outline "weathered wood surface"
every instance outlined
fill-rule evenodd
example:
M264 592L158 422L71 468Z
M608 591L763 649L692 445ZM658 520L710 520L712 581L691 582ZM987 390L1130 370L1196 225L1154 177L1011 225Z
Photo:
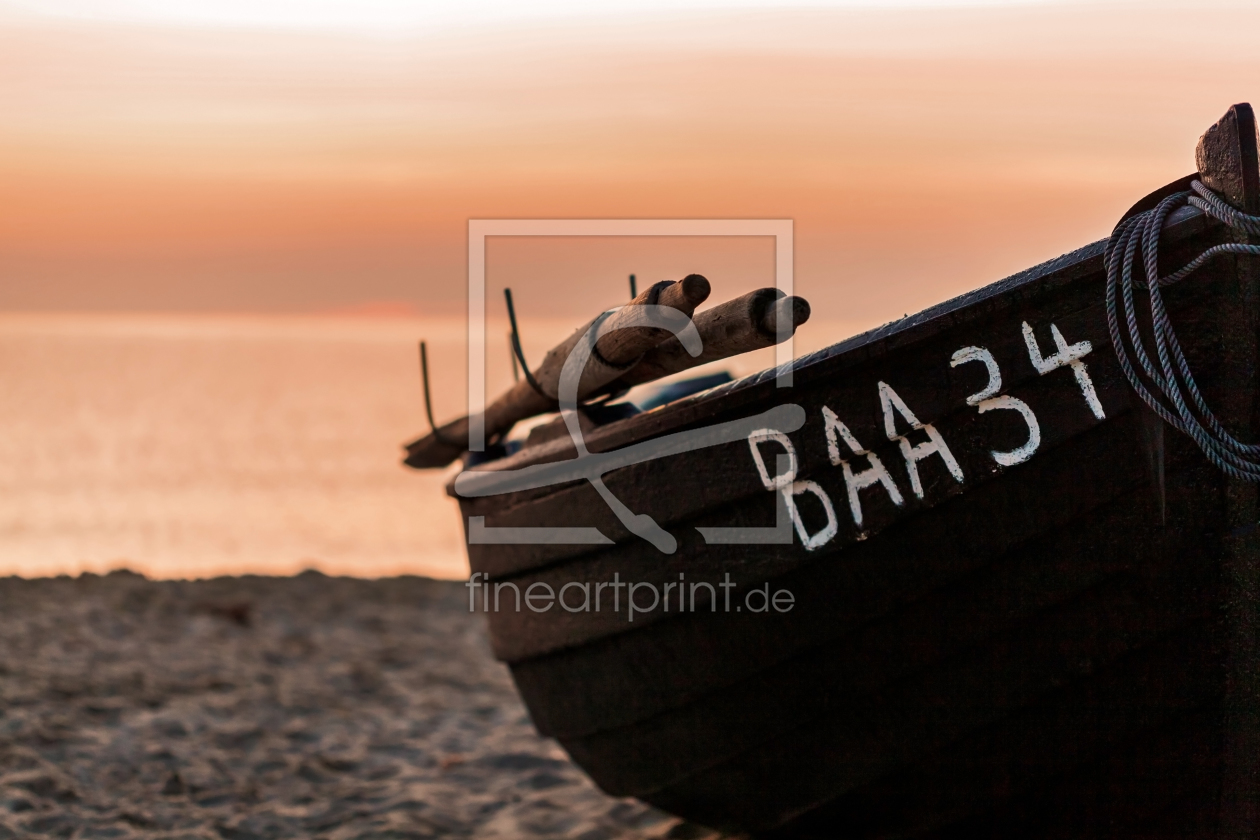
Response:
M563 737L586 734L627 725L695 701L699 695L724 688L820 645L835 645L847 632L991 565L999 557L1107 505L1120 486L1140 502L1150 497L1143 478L1123 467L1140 457L1140 445L1124 432L1132 429L1101 427L1078 443L1086 464L1073 457L1050 457L1028 468L1034 481L1080 481L1080 491L1059 505L1041 505L1042 489L1027 482L994 483L921 515L911 529L897 529L846 550L844 559L825 558L776 579L775 586L805 593L787 615L711 612L703 608L627 632L606 636L598 642L512 663L518 685L532 708L539 731ZM741 639L756 639L739 645L741 656L716 659L697 672L687 651L719 651ZM1117 471L1129 485L1098 483L1091 467L1103 472ZM732 576L758 584L765 579L760 569ZM1067 538L1054 538L1066 550L1083 548ZM994 521L1004 521L1019 528L985 527ZM968 529L976 533L964 541L955 537ZM1089 582L1089 571L1081 571L1079 580Z
M1226 490L1226 529L1229 535L1224 542L1223 561L1226 584L1224 621L1229 633L1223 741L1224 745L1221 832L1227 836L1260 836L1260 538L1256 524L1260 517L1260 495L1255 484L1231 479ZM1222 119L1201 137L1195 155L1205 184L1223 195L1231 204L1252 214L1260 213L1260 138L1254 111L1248 103L1233 105ZM1254 260L1232 257L1230 271L1235 280L1234 305L1219 313L1219 329L1224 341L1224 364L1235 370L1260 371L1260 273ZM1243 440L1254 440L1260 427L1260 392L1253 384L1223 394L1228 415L1237 418L1234 433ZM1259 241L1239 231L1231 231L1231 241L1247 244Z
M649 351L623 376L606 386L607 392L618 393L634 386L658 380L694 367L771 346L791 337L799 326L809 319L810 310L807 301L798 297L788 297L776 289L760 289L696 314L692 319L704 350L693 357L676 337L671 337ZM532 428L524 446L531 448L556 440L572 441L564 417L557 416L551 422ZM594 433L601 426L589 417L590 410L579 410L578 419L583 435Z
M1046 817L1076 821L1077 837L1151 836L1114 833L1113 813L1124 800L1149 821L1169 804L1158 799L1161 786L1178 795L1200 785L1218 788L1219 775L1199 777L1204 770L1216 770L1217 744L1218 653L1210 622L1199 622L1180 635L1139 649L1096 673L1052 689L1033 703L993 720L982 719L991 706L972 700L976 714L948 745L931 744L908 765L851 788L840 797L828 797L828 773L846 761L845 770L877 757L881 736L915 718L917 709L898 707L896 694L863 721L875 737L838 738L830 731L797 732L730 767L696 777L670 791L645 798L662 808L690 810L692 819L785 831L796 814L782 809L785 804L818 811L807 822L830 825L832 837L916 837L1011 810L1072 778L1093 775L1104 787L1094 792L1095 806L1077 790L1051 799L1031 814L1021 814L1010 830L992 836L1037 836ZM1143 753L1143 742L1175 736L1178 723L1198 714L1208 718L1173 755ZM1193 808L1195 820L1216 823L1215 795ZM1013 665L1011 670L961 675L981 680L1023 678ZM737 783L749 796L721 796L722 786ZM966 715L966 709L948 705L941 716ZM1172 668L1181 671L1174 682L1165 676ZM806 779L800 768L812 765L815 771ZM937 695L944 704L958 699Z
M1085 514L1069 509L1025 522L1026 538L995 553L996 534L966 544L948 543L951 523L965 530L987 516L1003 520L1039 499L1000 491L999 482L929 513L902 540L885 533L841 563L821 563L778 581L802 596L791 618L806 625L800 638L769 618L700 613L670 634L667 624L513 666L518 683L533 708L553 708L562 743L606 788L677 808L680 797L713 801L740 767L765 767L771 753L779 764L738 788L745 808L764 808L758 819L866 787L882 774L974 740L973 732L998 727L1017 743L1030 744L1041 736L1005 721L1023 709L1053 706L1073 684L1100 678L1153 647L1194 642L1193 652L1159 670L1169 691L1192 679L1202 692L1190 707L1218 710L1221 684L1219 545L1198 535L1220 521L1221 482L1179 441L1170 455L1174 520L1160 527L1153 495L1144 481ZM1082 449L1088 465L1075 470L1085 485L1139 457L1138 444L1122 435ZM1073 707L1082 732L1091 730L1089 715L1122 713L1158 684L1149 681L1129 690L1121 707ZM711 677L713 650L739 649L741 655L702 692L689 692ZM654 682L656 705L636 686ZM786 647L791 656L768 667L761 667ZM1218 633L1199 646L1202 625ZM561 671L575 676L572 683L556 684ZM1124 740L1117 723L1106 737ZM555 691L530 696L542 683ZM712 790L696 793L704 777Z
M1218 767L1223 661L1219 540L1224 482L1184 437L1168 441L1169 521L1161 526L1134 412L1083 431L1070 447L1058 447L995 480L919 514L912 528L893 529L777 578L777 584L805 594L788 618L698 612L513 665L514 675L541 728L553 732L608 791L636 795L701 822L768 828L806 811L824 837L827 825L853 836L901 836L960 822L1018 825L1030 819L1069 820L1060 836L1093 836L1116 821L1201 820L1215 808L1220 776L1201 775ZM1208 316L1180 320L1196 349L1192 360L1215 396L1231 387ZM1080 787L1102 773L1113 795L1097 806L1102 823L1079 811ZM1172 813L1154 812L1140 797L1164 789L1183 803ZM1046 504L1046 487L1071 488L1059 504ZM1148 741L1165 746L1160 754L1143 752ZM740 568L741 555L726 556L729 567ZM1107 768L1125 770L1121 785Z
M786 297L778 289L760 289L700 312L693 317L693 322L703 342L703 351L697 356L692 356L677 338L670 337L646 353L637 364L614 383L615 388L629 387L657 380L694 367L774 345L792 336L797 328L808 320L810 312L808 303L800 297ZM785 327L781 335L779 330L781 323Z
M692 274L677 282L662 281L653 285L611 315L597 317L574 331L566 341L549 351L533 376L544 391L554 399L559 397L559 384L564 366L577 344L602 320L600 335L594 346L594 352L587 368L583 370L578 390L579 398L592 393L614 379L642 357L644 353L672 336L672 332L662 327L636 326L634 308L644 306L658 306L670 308L689 317L710 294L711 287L707 279L700 275Z
M1123 622L1123 638L1111 638L1112 650L1089 654L1092 670L1176 628L1176 612L1192 608L1176 590L1212 567L1168 569L1166 563L1136 569L1128 542L1097 542L1099 529L1120 523L1119 534L1149 525L1150 509L1138 488L1079 519L1081 531L1056 529L984 559L973 568L959 568L924 594L911 594L874 617L834 616L837 627L791 657L743 677L734 691L730 683L625 726L595 729L583 735L563 734L562 739L574 757L604 769L603 784L620 794L639 795L658 790L700 768L713 766L801 725L883 697L895 686L907 686L983 654L997 662L996 646L1028 646L1023 660L1030 676L1038 667L1046 670L1042 686L1080 676L1078 667L1086 649L1114 636ZM1164 620L1142 629L1134 612L1139 602L1130 596L1135 585L1167 599L1174 606ZM1033 657L1036 645L1052 642L1064 660ZM1080 565L1061 562L1067 551L1089 549ZM633 760L615 761L614 751L623 749L633 742ZM1199 584L1194 591L1199 599L1217 590ZM1087 626L1093 632L1073 637L1072 628ZM906 710L915 700L907 694L901 707ZM727 733L719 742L703 734Z
M1204 184L1219 194L1229 203L1249 214L1260 214L1260 162L1257 158L1257 124L1253 108L1245 102L1231 107L1224 117L1203 134L1196 147L1196 162Z
M577 388L577 399L585 399L628 372L645 353L672 335L668 329L634 325L634 308L649 305L665 307L690 317L711 291L709 282L703 276L692 274L677 282L663 281L652 286L603 321L600 337L594 346L592 356L582 371ZM485 408L484 433L489 441L507 433L518 421L556 409L563 367L579 341L585 338L598 319L593 319L548 353L533 375L534 384L524 378ZM407 445L406 464L419 468L440 467L450 463L466 449L470 419L462 417Z
M1113 701L1085 704L1061 694L1077 682L1100 678L1156 646L1198 633L1196 621L1219 627L1216 546L1194 540L1201 527L1213 528L1211 473L1194 465L1186 482L1173 481L1171 507L1184 513L1189 550L1155 549L1163 538L1150 488L1139 478L1129 492L1083 516L1069 507L1026 525L1034 536L993 555L996 534L972 544L949 544L950 527L973 528L985 517L1008 518L1027 508L1046 510L1036 495L1001 492L997 482L978 492L988 499L961 497L933 512L902 539L886 533L840 563L818 563L778 582L802 596L790 620L701 612L588 646L513 665L514 675L540 726L554 724L570 753L610 792L635 794L703 821L734 813L732 797L764 823L784 805L803 805L801 790L821 799L844 792L844 786L818 791L819 779L876 786L879 770L894 771L884 760L946 760L950 745L988 727L1007 734L995 746L1036 743L1048 708L1066 704L1058 713L1078 744L1096 725L1096 715L1112 714L1106 737L1129 739L1122 718L1144 702L1168 700L1149 693L1170 678L1189 680L1166 688L1202 690L1185 702L1189 711L1218 708L1221 654L1210 639L1166 660L1150 675ZM1080 450L1089 467L1061 459L1084 482L1141 457L1132 436L1117 435ZM1183 447L1169 455L1174 479L1197 454ZM749 779L746 767L763 767L766 749L778 756L774 771ZM977 690L970 699L940 692L957 684ZM915 721L953 742L925 740ZM993 788L977 783L969 799L990 797ZM583 725L596 730L586 737L563 734ZM1005 719L1029 714L1027 731ZM851 764L845 772L822 772L830 763ZM978 509L960 520L952 516L969 504ZM710 802L714 811L695 810L692 801ZM1151 729L1139 721L1132 725L1148 737ZM795 655L764 669L785 651ZM975 687L999 686L1001 696ZM827 725L848 731L827 736ZM630 715L640 721L618 727Z

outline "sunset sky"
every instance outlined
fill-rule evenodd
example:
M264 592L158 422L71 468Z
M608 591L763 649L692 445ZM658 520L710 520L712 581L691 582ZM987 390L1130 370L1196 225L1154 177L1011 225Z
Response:
M1106 235L1117 217L1140 195L1192 170L1194 141L1231 103L1260 95L1259 11L1244 5L1025 3L607 3L505 3L193 0L0 0L0 310L302 312L354 308L459 312L465 281L465 230L469 217L750 217L795 219L797 287L822 315L873 325L985 283ZM630 270L650 280L695 270L740 287L772 282L765 243L607 243L608 249L561 242L494 244L489 283L516 287L523 307L579 316L621 293Z

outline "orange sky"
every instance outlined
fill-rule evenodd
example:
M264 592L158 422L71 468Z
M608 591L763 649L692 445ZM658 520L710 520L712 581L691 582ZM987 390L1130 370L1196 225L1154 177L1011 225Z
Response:
M986 283L1097 238L1142 194L1192 170L1196 137L1232 103L1260 96L1260 58L1252 43L1260 11L1245 8L1167 7L1131 4L953 9L662 13L600 22L504 24L444 33L373 35L0 18L0 309L308 311L380 301L407 301L428 312L456 311L463 292L466 220L471 217L786 217L795 219L797 288L826 316L875 324ZM589 295L567 293L580 283L620 283L636 269L648 281L694 269L742 288L769 266L755 244L668 249L658 242L635 248L501 247L490 285L512 284L523 300L546 301L547 314L589 314Z

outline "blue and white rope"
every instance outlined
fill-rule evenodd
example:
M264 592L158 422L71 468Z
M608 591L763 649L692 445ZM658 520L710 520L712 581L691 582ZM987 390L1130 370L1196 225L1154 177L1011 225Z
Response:
M1249 215L1236 210L1196 179L1190 191L1179 192L1164 199L1154 208L1121 221L1110 237L1104 255L1107 274L1106 307L1112 343L1128 381L1147 405L1168 424L1192 437L1212 463L1232 477L1260 483L1260 445L1241 443L1227 431L1207 405L1193 377L1170 322L1160 291L1162 287L1178 282L1217 256L1228 254L1260 256L1260 245L1228 243L1211 247L1176 272L1160 278L1158 271L1159 238L1167 216L1188 203L1234 229L1260 236L1260 216ZM1148 293L1157 367L1147 352L1139 330L1133 291L1136 287ZM1123 302L1128 342L1145 377L1138 375L1122 336L1117 310L1117 289ZM1134 278L1134 262L1140 249L1146 282Z

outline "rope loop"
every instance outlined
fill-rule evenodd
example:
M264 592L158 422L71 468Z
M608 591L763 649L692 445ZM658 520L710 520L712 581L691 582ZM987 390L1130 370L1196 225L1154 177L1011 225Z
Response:
M1154 208L1121 221L1109 239L1103 256L1107 274L1106 308L1111 341L1127 380L1145 403L1165 422L1191 437L1215 466L1234 478L1260 483L1260 445L1241 443L1225 429L1205 401L1193 377L1166 310L1160 289L1184 279L1216 256L1227 253L1260 256L1260 245L1228 243L1211 247L1172 274L1161 276L1158 269L1158 246L1164 222L1172 212L1189 203L1233 229L1260 236L1260 217L1238 211L1196 179L1191 190L1168 195ZM1133 289L1147 291L1156 360L1151 358L1139 329ZM1140 250L1143 279L1134 277L1134 263ZM1123 307L1125 329L1122 333L1117 298Z
M1192 183L1192 189L1197 195L1189 197L1188 202L1228 225L1254 235L1260 235L1260 216L1246 214L1230 205L1200 181L1196 180Z

